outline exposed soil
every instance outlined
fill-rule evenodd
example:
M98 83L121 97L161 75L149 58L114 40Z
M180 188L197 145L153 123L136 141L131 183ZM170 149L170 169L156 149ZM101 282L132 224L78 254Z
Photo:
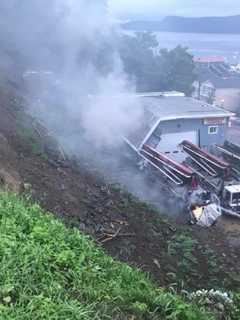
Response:
M72 159L64 159L55 142L45 134L43 129L29 117L23 113L22 106L23 102L14 91L8 92L2 89L0 96L0 181L4 187L14 191L29 194L45 208L64 220L70 226L74 226L91 236L113 256L150 272L156 281L162 285L176 285L188 288L217 287L234 288L240 286L239 270L240 245L236 244L240 231L238 223L224 219L221 228L221 222L209 230L180 225L161 214L146 204L139 201L116 185L109 185L93 170L88 170L76 161ZM233 233L235 242L231 242Z

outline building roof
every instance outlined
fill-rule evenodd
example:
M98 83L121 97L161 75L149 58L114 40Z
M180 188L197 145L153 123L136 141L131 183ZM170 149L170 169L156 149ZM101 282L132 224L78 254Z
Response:
M224 56L195 56L193 60L195 61L193 62L208 63L225 62L226 60Z
M158 126L160 122L178 119L197 119L208 118L225 117L229 117L233 116L233 114L219 107L213 106L201 101L186 97L177 97L171 96L169 97L139 97L140 107L143 108L144 119L139 129L131 135L128 139L136 148L139 148L151 135Z
M142 107L152 113L154 116L163 120L170 120L178 118L179 119L191 118L218 117L228 117L233 115L231 113L223 109L192 98L186 97L167 97L159 98L145 97L141 97L141 103Z
M140 92L136 93L136 96L139 97L172 97L174 96L183 97L186 95L182 92L178 91L166 91L164 92Z

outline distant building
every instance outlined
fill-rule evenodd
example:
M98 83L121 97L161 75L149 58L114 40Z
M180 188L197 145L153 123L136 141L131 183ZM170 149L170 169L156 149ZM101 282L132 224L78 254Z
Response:
M225 57L221 56L195 56L194 59L194 61L197 67L204 68L210 68L211 65L225 64L226 62L226 61Z
M226 134L230 118L233 114L225 110L198 100L182 96L153 96L149 95L139 97L140 106L143 110L144 118L138 130L134 132L126 138L127 142L136 150L140 150L146 144L163 153L177 160L183 160L185 157L184 153L179 149L179 145L183 140L187 140L202 148L209 149L216 144L222 145L226 138Z
M226 109L237 113L240 108L240 74L232 69L226 62L224 57L219 57L195 57L194 59L196 66L197 80L193 83L194 91L192 95L195 99L197 99L213 104L213 103Z
M209 80L201 81L198 79L193 84L194 91L193 92L192 97L196 99L201 100L208 103L213 104L214 100L215 102L216 94L216 88L213 83Z

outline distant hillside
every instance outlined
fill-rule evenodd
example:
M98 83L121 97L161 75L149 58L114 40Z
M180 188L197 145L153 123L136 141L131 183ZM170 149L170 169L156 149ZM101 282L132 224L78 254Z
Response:
M235 15L237 16L219 17L185 18L186 17L169 16L165 18L161 21L134 21L123 24L123 28L128 30L145 31L164 31L173 32L211 33L219 33L240 34L240 15Z

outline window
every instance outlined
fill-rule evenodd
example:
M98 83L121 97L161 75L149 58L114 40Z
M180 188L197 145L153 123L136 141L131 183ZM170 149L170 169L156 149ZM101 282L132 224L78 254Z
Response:
M233 193L233 195L232 200L233 204L238 204L240 201L240 193Z
M229 191L225 191L225 199L228 203L231 199L231 193Z
M209 126L208 129L208 134L217 134L218 132L218 126Z
M207 96L208 98L211 94L211 89L207 86L203 85L205 86L202 86L201 91L201 95L203 96Z

